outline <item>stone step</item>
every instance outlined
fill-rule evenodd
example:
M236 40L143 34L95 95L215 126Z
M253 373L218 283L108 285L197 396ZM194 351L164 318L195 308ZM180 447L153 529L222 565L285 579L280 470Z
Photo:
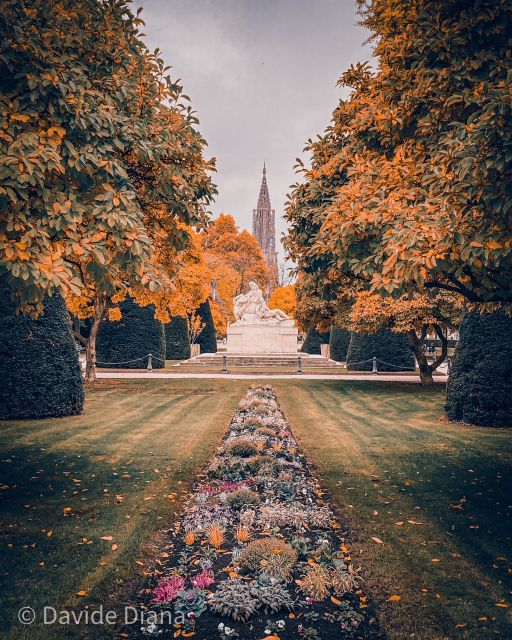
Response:
M232 366L245 367L296 367L299 355L301 359L301 364L303 368L327 368L341 366L337 363L321 356L310 356L309 354L271 355L267 355L205 354L193 358L181 363L189 367L194 367L201 368L206 366L213 367L222 367L223 363L223 356L225 355L228 367Z

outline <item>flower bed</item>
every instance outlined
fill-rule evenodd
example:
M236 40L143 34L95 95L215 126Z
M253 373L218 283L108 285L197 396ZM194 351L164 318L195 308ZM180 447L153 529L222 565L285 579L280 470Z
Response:
M362 580L352 565L338 525L306 460L293 437L270 386L250 388L233 417L228 433L188 501L181 521L171 533L173 546L172 560L160 576L153 576L144 606L158 613L158 623L149 622L142 631L147 636L214 638L279 639L377 638L377 633L368 614L366 600L360 588Z

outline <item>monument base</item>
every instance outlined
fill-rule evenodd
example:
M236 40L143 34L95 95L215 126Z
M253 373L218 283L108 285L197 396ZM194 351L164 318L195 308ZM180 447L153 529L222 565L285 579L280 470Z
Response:
M292 354L297 353L297 341L298 331L291 321L289 320L279 324L263 324L235 323L228 325L227 332L227 354Z

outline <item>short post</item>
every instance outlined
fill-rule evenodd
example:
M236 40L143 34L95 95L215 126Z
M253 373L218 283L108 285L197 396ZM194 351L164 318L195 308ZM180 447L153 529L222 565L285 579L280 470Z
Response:
M222 358L222 372L223 374L227 374L228 373L227 364L227 355L223 355Z
M377 357L374 356L372 359L372 372L373 374L377 374L378 372L377 361Z
M153 369L152 364L152 353L148 354L147 368L147 372L150 373L151 373Z
M302 369L301 356L298 356L297 361L297 368L296 373L297 375L301 375L303 373Z

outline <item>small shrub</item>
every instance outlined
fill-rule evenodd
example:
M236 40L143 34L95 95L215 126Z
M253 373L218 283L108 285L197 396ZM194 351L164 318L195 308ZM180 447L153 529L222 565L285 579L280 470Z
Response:
M197 589L183 590L177 596L174 607L177 614L180 613L186 618L193 614L193 618L199 618L206 609L205 595L204 591Z
M329 587L331 583L331 578L326 570L320 564L315 564L308 567L305 574L299 584L299 589L306 595L318 601L324 600L329 595Z
M290 575L296 560L296 551L288 544L280 539L270 538L262 538L249 543L242 551L239 560L240 566L245 569L259 572L263 571L274 577L282 579L287 579Z
M258 506L260 503L260 499L257 493L247 488L243 487L241 488L229 493L226 499L227 504L233 509L238 511L248 507Z
M255 435L270 437L276 437L277 434L275 430L270 428L271 427L258 427L254 432Z
M217 590L210 598L208 603L213 612L219 615L228 616L238 622L245 622L257 611L259 604L258 600L254 596L250 586L237 579L228 579L220 584Z
M362 578L357 574L338 569L335 569L332 573L331 578L332 578L331 582L334 593L338 596L342 596L347 593L356 590L360 585Z
M284 585L268 574L263 573L251 584L251 592L258 601L266 614L274 614L284 609L290 611L293 607L293 601L289 593Z
M264 426L264 422L260 417L254 416L249 416L244 422L244 427L250 430L251 431L256 430Z
M208 540L211 545L216 548L220 548L224 541L224 535L222 527L216 523L212 523L208 528L206 532L207 534Z
M254 441L248 438L240 438L226 443L225 450L233 455L243 457L249 457L257 455L258 451L257 447Z

